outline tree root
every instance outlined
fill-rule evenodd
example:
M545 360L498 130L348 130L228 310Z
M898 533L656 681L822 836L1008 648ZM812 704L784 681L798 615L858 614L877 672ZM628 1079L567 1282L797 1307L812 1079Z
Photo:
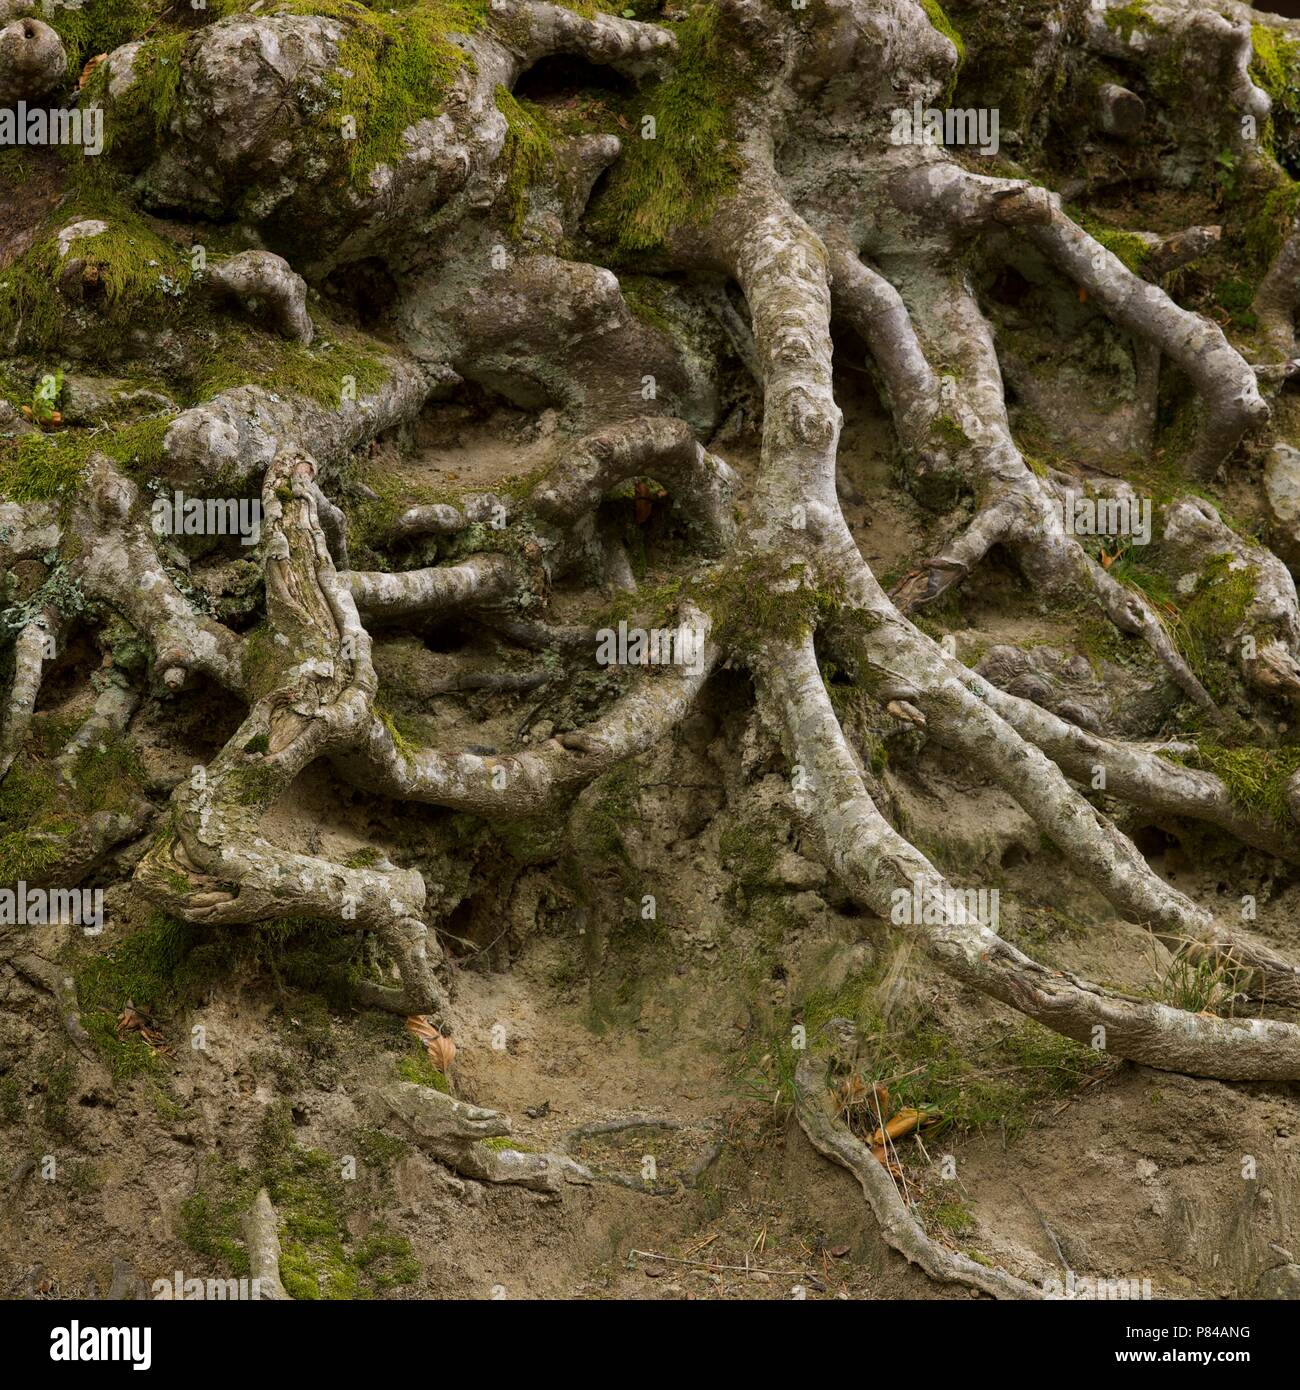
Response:
M356 742L372 720L377 680L370 658L370 642L347 588L334 569L318 516L313 485L315 466L305 455L287 451L268 472L263 490L268 618L282 642L270 691L259 698L236 733L206 770L174 791L172 833L152 847L136 870L136 881L144 894L185 920L241 925L299 915L375 931L393 955L403 982L400 990L367 983L364 1002L407 1015L442 1007L445 1001L432 973L436 949L422 920L425 891L420 874L393 868L348 868L275 848L257 833L261 816L303 768L316 758Z
M566 1155L525 1151L496 1141L507 1139L512 1130L510 1119L499 1112L466 1104L432 1088L401 1081L383 1088L372 1095L371 1111L376 1123L391 1127L395 1124L405 1136L414 1138L419 1147L457 1173L477 1181L518 1186L553 1195L559 1193L566 1184L588 1185L596 1180L592 1172Z
M85 485L74 501L65 534L76 537L78 544L70 568L87 593L103 600L149 642L154 654L154 667L166 689L178 690L191 675L206 675L228 689L243 691L242 641L227 628L197 613L168 575L157 554L155 538L146 521L140 491L104 454L93 454L88 462Z
M266 251L248 251L234 255L209 270L209 280L214 289L236 299L248 313L265 304L277 329L286 337L309 346L314 338L314 327L306 306L307 285L305 280L294 272L282 257Z
M795 1076L796 1116L807 1138L820 1153L849 1170L859 1181L885 1242L937 1282L965 1285L999 1299L1042 1299L1043 1291L999 1269L988 1267L933 1241L903 1199L888 1169L874 1158L869 1148L836 1119L827 1103L827 1091L813 1058L807 1057L800 1063Z
M1288 361L1297 358L1296 316L1300 306L1300 218L1294 226L1259 285L1252 306L1268 345L1278 357Z
M825 864L858 902L893 921L897 892L926 906L925 920L896 923L941 969L1058 1032L1111 1054L1160 1069L1232 1080L1294 1080L1300 1067L1300 1027L1265 1019L1218 1019L1121 996L1061 971L1048 970L1021 953L965 909L964 900L923 856L888 825L866 792L858 766L831 708L809 639L803 647L787 649L774 667L759 674L760 696L774 723L782 724L790 762L804 770L804 789L794 792L795 807L811 826ZM1186 910L1148 881L1156 876L1131 863L1122 871L1106 873L1111 889L1155 901L1158 909L1178 916ZM1082 821L1096 814L1077 807L1062 811L1075 830L1121 839L1115 832L1092 831ZM966 751L978 749L978 735Z
M259 1190L251 1209L242 1217L245 1242L248 1251L251 1277L257 1281L260 1299L274 1301L292 1301L281 1281L279 1269L281 1256L278 1216L271 1202L267 1189Z
M408 751L400 746L383 720L373 719L360 745L333 754L334 766L355 785L396 798L444 806L496 820L533 815L553 805L558 795L586 784L624 760L650 748L689 713L698 694L719 659L718 649L708 638L711 622L702 612L687 605L681 619L699 634L700 656L696 666L673 667L657 676L638 678L632 689L581 733L552 739L542 748L521 753L488 756L423 749Z
M30 621L18 632L14 645L14 674L3 719L0 723L0 781L4 778L21 748L31 723L40 687L44 664L51 656L59 621L57 613L46 609Z

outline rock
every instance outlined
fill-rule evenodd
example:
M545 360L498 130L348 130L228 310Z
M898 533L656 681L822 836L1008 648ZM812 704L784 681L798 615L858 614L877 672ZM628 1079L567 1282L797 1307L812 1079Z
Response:
M1300 564L1300 450L1282 441L1274 446L1266 462L1264 475L1265 491L1271 522L1272 539L1279 555L1291 565Z
M134 1265L116 1255L113 1260L111 1284L105 1296L109 1301L145 1301L149 1296L149 1291Z
M161 393L138 387L127 381L118 378L70 375L65 378L60 404L64 423L68 425L88 425L158 413L176 413L176 403Z
M787 890L798 891L819 888L827 882L827 874L823 866L802 856L787 846L778 851L772 871L772 879Z
M39 427L21 415L20 411L9 402L4 400L0 400L0 434L25 434L40 433Z
M99 219L85 219L65 226L56 236L61 259L66 257L73 242L79 239L96 237L107 231L109 227L108 223Z
M21 101L32 102L51 93L67 74L67 59L62 43L54 29L36 18L27 17L8 22L0 32L0 106L12 106Z
M1300 1300L1300 1264L1289 1263L1278 1266L1265 1272L1257 1281L1251 1296L1257 1299L1293 1301Z

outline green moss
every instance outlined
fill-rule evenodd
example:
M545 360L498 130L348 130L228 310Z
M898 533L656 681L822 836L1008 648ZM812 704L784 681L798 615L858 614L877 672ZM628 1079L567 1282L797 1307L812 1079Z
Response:
M1279 108L1295 115L1300 115L1300 41L1292 39L1282 32L1261 24L1254 24L1252 28L1252 45L1253 57L1250 72L1253 81L1267 93L1274 105L1274 117Z
M951 1234L960 1236L968 1233L974 1228L975 1222L974 1217L961 1200L949 1199L940 1204L931 1215L931 1219Z
M1268 191L1258 210L1247 223L1242 236L1242 243L1249 267L1258 275L1262 275L1271 265L1300 215L1300 184L1288 181Z
M57 774L51 755L61 750L73 730L47 718L37 724L32 745L15 762L0 786L0 883L21 878L38 882L66 856L68 841L84 817L102 811L123 811L134 804L139 794L142 773L132 746L123 738L113 738L83 751L72 766L70 781L64 782ZM59 602L58 585L42 590L52 601ZM73 612L78 611L76 602L65 605Z
M1121 229L1109 228L1090 219L1084 219L1082 226L1093 238L1113 254L1134 274L1142 275L1152 249L1135 233Z
M77 6L63 5L57 7L41 6L38 13L59 35L67 52L69 77L75 79L88 59L96 54L109 52L138 38L155 25L168 6L161 0L82 0Z
M921 0L921 4L932 26L952 42L957 52L957 66L944 92L943 99L945 105L949 105L953 100L961 71L965 64L967 55L966 45L961 35L951 21L938 0Z
M276 766L259 761L228 769L225 776L237 804L247 807L267 807L274 802L284 788L285 779Z
M724 865L731 873L734 880L749 896L772 887L771 876L781 843L779 827L775 821L761 819L750 822L737 819L726 826L719 835L719 854Z
M803 998L800 1012L802 1021L810 1038L815 1038L832 1018L845 1018L858 1023L870 1021L873 1016L873 998L880 979L879 969L873 967L849 976L836 989L814 991Z
M628 867L631 863L623 836L624 831L639 820L640 796L640 772L634 763L626 762L613 769L596 783L596 793L583 819L583 839L598 862L616 860Z
M183 32L152 38L143 44L133 63L133 80L121 97L112 103L105 123L104 154L111 155L121 138L142 136L153 147L163 139L179 108L184 50L189 36ZM107 79L105 70L101 66L88 82L89 98L103 100Z
M1212 291L1215 302L1231 320L1234 327L1247 332L1253 330L1257 325L1258 320L1252 309L1255 292L1255 285L1232 276L1216 283Z
M1129 0L1126 4L1107 9L1104 15L1104 22L1109 29L1118 33L1125 42L1129 42L1135 31L1152 32L1156 27L1155 22L1148 12L1147 0Z
M520 103L504 86L498 86L495 95L497 107L506 118L508 130L502 158L508 173L504 196L509 206L511 235L517 237L523 228L528 208L528 189L554 168L554 148L550 132L538 109L530 103Z
M417 1282L422 1272L419 1262L415 1259L409 1240L378 1228L358 1243L353 1257L356 1265L379 1291L398 1286L408 1286Z
M0 273L0 334L15 347L36 353L67 347L69 321L74 321L74 311L57 287L71 259L84 261L83 283L94 292L86 308L75 311L87 325L80 330L92 347L111 360L133 331L152 320L159 322L175 316L175 301L183 298L193 279L189 259L175 243L157 233L149 221L136 212L107 175L96 171L80 177L73 192L46 221L43 234L24 255ZM66 257L60 254L57 232L78 221L103 220L106 230L71 242Z
M354 1132L353 1139L358 1155L365 1164L384 1173L396 1162L410 1153L410 1145L403 1140L382 1130L374 1128L362 1128Z
M104 1010L114 1020L128 1000L147 1012L171 1009L186 992L186 964L193 945L193 929L163 912L155 912L145 926L115 944L106 953L89 957L75 973L84 1022L90 1027L96 1010Z
M411 759L418 752L420 742L416 728L409 720L395 715L377 705L376 713L387 731L399 756L405 759Z
M123 1084L142 1074L161 1074L164 1070L161 1058L137 1033L132 1032L121 1038L117 1035L117 1016L109 1012L97 1012L84 1018L85 1028L98 1050L107 1062L115 1084Z
M361 1181L345 1179L340 1162L322 1151L300 1149L283 1105L268 1111L258 1135L252 1164L246 1167L210 1158L193 1193L182 1205L181 1237L194 1251L225 1266L236 1275L247 1275L250 1267L242 1236L242 1216L251 1206L259 1188L265 1186L280 1218L282 1237L280 1277L291 1297L308 1300L368 1298L387 1288L416 1282L421 1274L408 1241L379 1221L365 1237L354 1244L348 1228L349 1213L361 1209L373 1210L374 1192ZM396 1153L390 1140L383 1147L390 1160ZM374 1145L359 1145L371 1153Z
M400 1058L394 1066L399 1079L436 1090L444 1094L450 1094L450 1089L446 1076L434 1066L428 1054L422 1049L418 1052L412 1052Z
M78 809L88 814L126 810L136 800L145 775L137 752L133 744L124 736L107 738L82 750L72 765L70 776L74 801Z
M345 146L347 171L355 185L363 185L377 164L398 162L406 150L403 132L420 120L435 116L457 75L469 65L470 58L453 36L474 34L489 21L490 0L401 0L397 3L364 7L353 0L277 0L276 13L314 15L340 20L349 27L340 45L330 104L320 117L322 132ZM253 0L210 0L210 7L222 15L249 12ZM344 119L355 121L355 139L342 139Z
M801 562L784 568L765 555L743 561L706 580L702 586L702 606L715 617L715 634L720 641L753 650L767 640L796 641L823 621L840 613L839 594L829 588L815 587Z
M279 334L232 322L223 325L220 340L203 357L190 386L195 401L206 401L223 391L246 385L257 385L280 394L301 396L338 409L349 386L359 398L375 392L387 382L392 371L373 339L316 314L317 336L310 347L283 339Z
M241 1217L251 1206L259 1188L256 1175L211 1157L205 1165L195 1192L181 1203L179 1238L194 1251L225 1266L236 1276L248 1276L250 1267L242 1233Z
M1205 566L1191 595L1183 605L1173 627L1175 642L1190 667L1204 683L1215 674L1216 665L1222 662L1222 648L1241 633L1256 593L1257 573L1252 566L1234 567L1234 556L1227 552L1215 557Z
M932 419L930 427L932 433L945 444L951 448L959 450L968 447L972 442L957 419L949 414L939 414Z
M654 139L643 139L641 127L625 142L623 156L612 171L608 189L594 212L593 222L598 231L628 256L661 248L676 227L705 223L720 200L737 186L741 166L735 151L737 107L752 79L742 56L723 47L719 7L706 4L696 6L676 31L680 50L671 74L653 89L645 113L655 119Z
M1172 760L1213 773L1221 779L1236 803L1256 816L1266 816L1280 827L1295 828L1288 799L1289 781L1300 767L1300 746L1291 745L1276 751L1250 746L1229 747L1201 738L1194 753L1168 757Z
M16 831L0 835L0 882L14 882L20 880L38 882L64 858L68 838L74 833L76 827L73 821L43 824L38 832Z
M651 276L624 275L620 277L620 290L627 305L638 318L665 335L671 337L675 331L673 323L662 307L667 288L664 281Z

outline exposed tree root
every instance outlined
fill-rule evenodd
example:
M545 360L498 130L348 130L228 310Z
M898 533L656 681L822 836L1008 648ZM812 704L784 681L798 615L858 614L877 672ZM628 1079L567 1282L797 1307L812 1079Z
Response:
M1252 305L1252 311L1258 318L1269 346L1280 357L1288 361L1297 357L1296 316L1300 306L1300 219L1296 227L1286 239L1265 276L1261 281Z
M248 1252L251 1278L258 1281L260 1299L275 1301L291 1301L281 1281L279 1270L281 1251L278 1229L279 1220L266 1189L262 1188L258 1193L251 1208L243 1218L244 1237Z
M986 1266L932 1240L905 1202L887 1168L874 1158L869 1148L836 1119L827 1103L828 1091L811 1056L800 1063L795 1078L795 1108L799 1123L811 1143L820 1153L849 1170L858 1179L885 1242L936 1282L965 1285L999 1299L1043 1299L1043 1291L999 1269Z
M924 857L889 826L867 794L862 777L826 695L810 642L782 653L785 659L759 677L773 717L783 721L790 762L806 772L804 788L794 792L794 804L810 824L827 865L859 902L890 919L897 891L920 899L933 921L908 921L898 925L946 972L1070 1038L1154 1068L1229 1079L1294 1079L1300 1066L1300 1027L1256 1018L1228 1020L1193 1014L1161 1004L1126 998L1070 975L1037 964L968 913L963 900ZM1112 886L1144 898L1159 899L1159 890L1131 863ZM1183 905L1167 897L1163 909L1180 916ZM1079 825L1082 810L1065 811Z
M183 410L165 431L159 479L197 494L261 484L266 625L254 639L200 611L148 525L144 491L102 453L58 502L0 503L0 562L28 566L0 732L0 779L28 743L52 642L71 621L122 620L149 652L149 676L112 670L55 766L66 784L86 751L127 732L140 704L211 683L247 705L238 728L209 763L174 788L165 822L135 868L135 888L182 921L235 928L292 917L376 934L399 978L364 980L359 1002L411 1016L447 1006L423 875L383 857L360 868L273 843L266 813L321 758L363 793L512 821L563 810L581 788L674 735L718 667L744 664L791 769L791 802L827 868L855 901L890 920L944 972L1069 1038L1151 1067L1231 1080L1300 1079L1300 1025L1182 1011L1046 968L1003 940L882 813L818 668L819 645L849 659L863 694L1003 787L1087 880L1177 955L1218 962L1267 1003L1300 1008L1300 967L1227 927L1164 880L1074 782L1166 821L1196 820L1294 864L1295 826L1243 805L1225 779L1166 757L1192 745L1125 743L995 688L921 632L909 617L967 580L1002 546L1039 593L1065 603L1087 595L1118 630L1142 639L1179 691L1212 720L1222 712L1148 594L1116 578L1063 524L1073 476L1027 460L1014 439L995 335L964 257L1032 251L1133 343L1133 446L1154 452L1163 381L1179 372L1196 395L1197 433L1180 469L1211 479L1270 413L1259 390L1291 368L1248 364L1219 327L1152 282L1214 249L1222 228L1132 234L1146 252L1138 275L1031 181L974 175L938 144L891 142L885 92L938 101L958 66L957 48L915 0L827 0L812 24L783 7L724 0L708 11L707 59L738 73L724 172L651 257L715 302L690 333L661 313L634 312L631 290L606 266L566 258L595 243L584 215L598 179L628 152L615 134L536 136L512 90L536 62L567 54L639 82L679 73L682 44L666 27L534 0L500 0L453 46L441 106L402 131L402 148L355 180L314 123L359 17L249 12L182 33L167 127L138 119L141 46L110 54L92 99L119 123L135 189L152 208L223 219L237 202L266 241L290 249L314 286L367 262L393 291L382 312L401 347L375 343L364 390L341 360L337 401L250 383ZM579 572L609 590L636 591L627 547L599 516L611 490L649 478L663 485L691 554L715 560L679 581L671 619L693 635L695 661L631 673L580 730L499 752L414 745L383 710L369 627L416 630L450 619L542 656L512 670L500 654L416 657L427 692L532 690L594 654L596 619L548 616L556 581ZM555 454L541 480L404 509L355 570L332 469L467 382L559 424ZM839 508L831 309L866 342L914 493L940 506L970 497L970 515L886 595ZM1108 65L1084 116L1117 148L1149 127L1160 104L1109 79L1176 54L1225 80L1232 112L1263 119L1269 102L1252 81L1249 17L1179 0L1148 0L1131 26L1101 3L1068 17L1073 39ZM1161 543L1194 584L1212 562L1250 580L1250 594L1211 639L1251 699L1300 707L1300 606L1286 565L1190 495L1164 506ZM597 1178L569 1157L513 1149L505 1116L405 1082L374 1093L373 1112L462 1176L553 1193ZM797 1117L815 1148L855 1173L889 1244L933 1278L1001 1297L1041 1297L1031 1285L932 1242L871 1152L834 1119L811 1057L797 1071ZM253 250L217 263L209 284L305 351L316 338L305 277L278 253ZM727 342L763 397L757 482L743 500L735 471L698 441L723 413L702 340ZM62 74L45 25L0 30L0 103L50 90ZM1270 353L1295 357L1300 233L1291 233L1258 289L1254 305ZM58 869L76 879L156 815L145 803L80 819ZM252 1271L280 1299L278 1218L264 1190L246 1219ZM37 956L15 966L54 994L75 1045L66 996Z
M423 922L424 886L420 874L394 868L352 869L275 848L257 832L261 816L306 764L340 746L355 744L372 719L377 681L370 657L370 642L348 591L336 573L319 522L313 490L314 463L297 452L281 454L267 474L263 492L268 616L275 633L283 639L272 681L231 740L208 768L174 792L172 833L149 850L135 877L144 893L185 920L241 925L299 915L375 931L392 953L403 981L400 990L367 983L363 992L366 1002L407 1015L442 1006L444 1001L432 973L436 949Z
M498 1111L472 1106L429 1087L403 1082L388 1086L374 1094L370 1108L376 1122L397 1129L405 1136L413 1138L423 1150L458 1173L478 1181L519 1186L555 1195L566 1184L588 1185L596 1180L589 1170L566 1155L530 1152L514 1148L503 1142L511 1133L511 1121Z
M53 654L52 648L58 623L58 613L46 611L37 615L18 632L14 645L14 673L5 710L0 725L0 780L5 776L22 746L29 728L39 691L44 664Z

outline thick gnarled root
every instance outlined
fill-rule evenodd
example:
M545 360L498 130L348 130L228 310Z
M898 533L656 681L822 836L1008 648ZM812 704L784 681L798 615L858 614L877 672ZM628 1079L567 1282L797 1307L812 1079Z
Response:
M300 772L318 757L356 742L372 719L377 682L370 655L370 642L348 589L334 568L316 505L315 464L304 454L286 450L267 473L263 494L268 618L280 641L271 645L277 670L238 731L210 764L173 793L172 834L155 843L136 871L136 882L146 895L186 920L238 926L290 916L324 919L352 929L373 929L393 953L402 978L402 989L369 986L365 1001L406 1014L421 1012L445 1002L433 975L436 948L422 920L425 891L421 875L393 867L350 868L276 848L257 832L261 817Z

